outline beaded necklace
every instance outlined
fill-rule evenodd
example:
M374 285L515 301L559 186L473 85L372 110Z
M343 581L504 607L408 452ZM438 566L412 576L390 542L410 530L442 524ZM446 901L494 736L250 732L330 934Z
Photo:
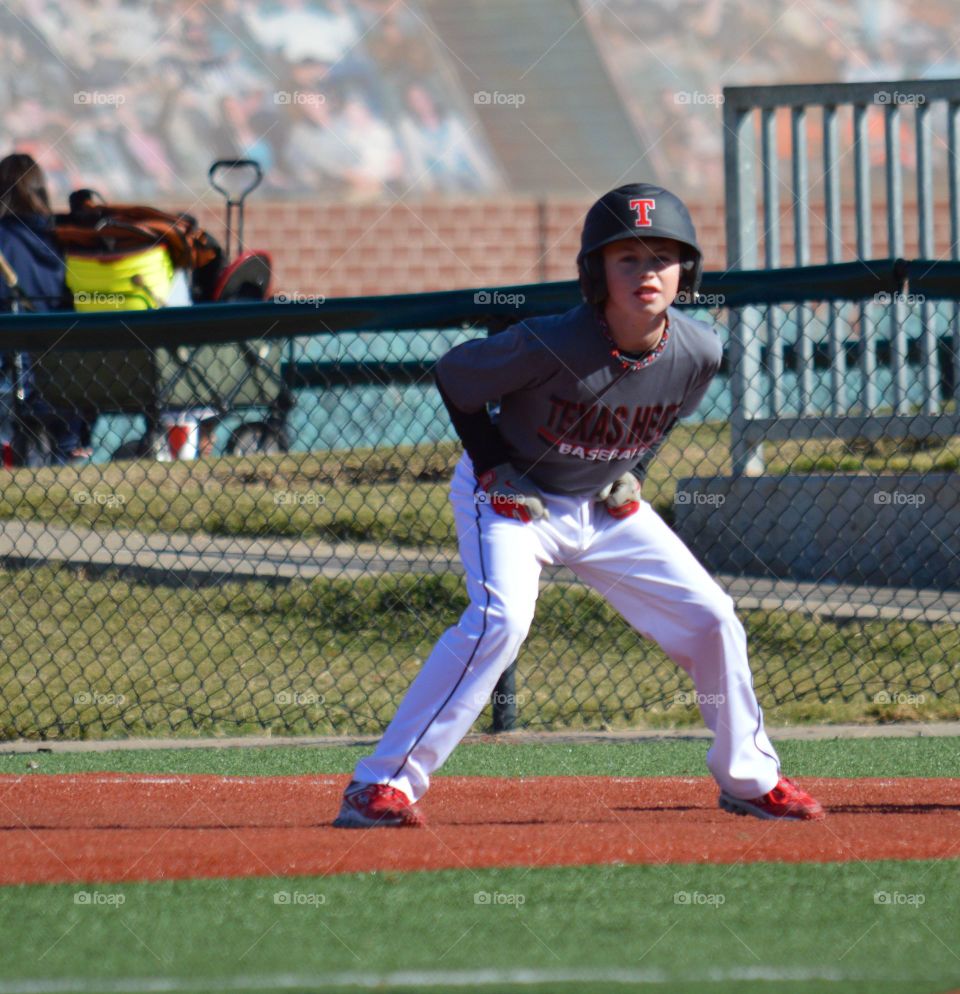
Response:
M635 359L624 355L614 341L605 317L601 314L598 319L603 334L610 346L610 355L617 360L624 369L631 370L641 370L656 360L664 350L669 338L669 315L665 316L665 327L661 338L656 347L639 358Z

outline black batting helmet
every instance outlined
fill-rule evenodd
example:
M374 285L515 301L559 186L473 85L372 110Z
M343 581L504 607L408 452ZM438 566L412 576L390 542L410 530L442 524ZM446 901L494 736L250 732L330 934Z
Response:
M681 277L679 287L680 295L691 300L695 297L702 276L702 253L697 241L695 228L686 206L677 196L662 187L641 183L622 186L606 194L591 207L585 219L577 262L582 293L588 303L600 305L606 300L607 290L601 251L606 244L626 238L668 238L680 242L683 247Z

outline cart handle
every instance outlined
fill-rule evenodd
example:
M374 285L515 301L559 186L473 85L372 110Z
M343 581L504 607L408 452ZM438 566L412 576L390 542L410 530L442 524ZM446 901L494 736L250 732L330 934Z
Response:
M247 196L260 185L263 177L263 169L256 160L248 159L221 159L214 162L208 170L208 178L212 186L226 198L228 204L242 205ZM234 194L217 182L217 174L222 170L246 169L254 171L251 183L240 190L237 199L234 199Z

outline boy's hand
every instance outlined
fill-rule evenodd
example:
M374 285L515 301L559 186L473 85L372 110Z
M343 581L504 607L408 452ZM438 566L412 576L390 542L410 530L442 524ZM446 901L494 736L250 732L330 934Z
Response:
M639 510L641 494L641 483L634 474L628 471L612 483L604 487L597 495L597 500L603 502L609 514L616 518L624 518Z
M515 467L508 463L503 463L479 475L478 482L488 496L492 509L500 515L527 523L532 520L549 519L549 514L541 494Z

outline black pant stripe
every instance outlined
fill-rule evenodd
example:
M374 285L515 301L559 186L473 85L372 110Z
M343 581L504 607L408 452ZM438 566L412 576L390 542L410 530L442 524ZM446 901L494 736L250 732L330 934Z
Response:
M486 630L487 620L487 613L490 601L490 593L486 585L486 580L481 539L480 518L480 502L475 500L476 518L476 525L481 577L486 593L486 601L483 611L483 621L480 635L472 652L455 684L447 696L406 753L403 760L390 779L395 779L399 777L413 752L431 726L437 719L456 692L465 677L481 643ZM479 485L473 490L476 496Z

